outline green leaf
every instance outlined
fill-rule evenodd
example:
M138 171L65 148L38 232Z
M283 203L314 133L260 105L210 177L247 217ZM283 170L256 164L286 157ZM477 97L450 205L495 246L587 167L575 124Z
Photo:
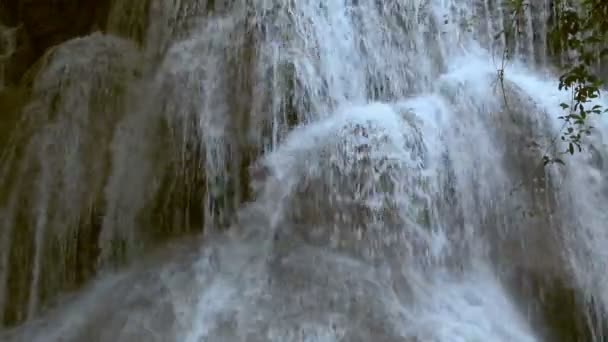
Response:
M579 115L575 114L571 114L570 117L577 120L582 120L582 117Z

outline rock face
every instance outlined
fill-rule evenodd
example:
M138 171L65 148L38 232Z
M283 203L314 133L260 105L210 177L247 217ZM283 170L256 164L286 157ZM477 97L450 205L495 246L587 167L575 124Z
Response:
M82 36L97 30L104 30L109 10L110 0L11 0L0 2L0 136L0 146L7 145L3 142L8 136L7 132L11 131L19 115L23 101L28 95L28 85L21 81L37 60L51 47L78 36Z
M5 56L5 83L16 83L27 69L50 47L72 38L89 33L96 30L104 28L110 4L110 0L58 0L54 1L36 0L16 0L14 1L6 1L0 4L0 21L4 26L14 28L13 39L14 46L13 51L9 51L10 56ZM3 55L8 51L2 51Z

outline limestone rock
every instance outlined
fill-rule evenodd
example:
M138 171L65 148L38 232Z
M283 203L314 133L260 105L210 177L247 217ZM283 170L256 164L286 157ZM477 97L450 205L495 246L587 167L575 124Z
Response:
M85 35L97 30L104 29L109 9L109 0L60 0L51 2L43 0L18 0L0 4L0 22L7 28L1 31L14 31L11 37L13 48L9 53L5 53L0 45L0 55L4 55L4 63L0 58L0 65L4 66L4 72L6 83L16 83L26 70L50 47L75 37Z

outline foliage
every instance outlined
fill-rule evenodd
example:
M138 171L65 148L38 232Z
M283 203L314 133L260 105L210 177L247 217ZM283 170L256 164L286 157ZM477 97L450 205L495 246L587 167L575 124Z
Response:
M593 127L588 124L587 118L592 115L596 115L608 112L608 110L591 102L599 97L601 88L604 84L593 70L608 54L608 1L602 0L582 0L579 6L575 7L570 6L563 0L556 0L559 16L550 38L554 45L563 45L562 53L568 53L571 58L564 67L564 72L560 78L559 88L571 91L571 103L561 103L562 108L567 112L559 118L564 120L564 129L561 139L567 143L567 153L574 154L575 150L582 151L581 140L584 135L590 135Z
M568 0L553 0L554 11L553 26L548 38L554 54L562 59L562 74L559 80L559 90L570 90L571 96L569 103L562 103L561 107L566 113L560 117L564 122L560 138L566 143L567 147L563 154L573 154L577 151L582 151L582 140L584 136L590 135L593 128L587 119L593 115L608 113L607 109L593 101L598 99L604 83L596 73L598 68L608 55L608 0L578 0L575 6ZM503 34L507 40L515 39L522 29L522 20L531 0L505 0L510 14L509 18L510 24L496 38ZM504 74L505 62L512 55L506 50L503 54L503 62L501 67L498 71L498 78L502 84ZM558 163L564 164L561 159L545 155L543 159L543 164Z

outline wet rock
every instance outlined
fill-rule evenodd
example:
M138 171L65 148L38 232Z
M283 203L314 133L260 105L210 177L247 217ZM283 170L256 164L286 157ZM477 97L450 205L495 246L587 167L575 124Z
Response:
M0 20L0 89L5 86L16 84L34 61L36 57L31 41L23 25L12 27L2 25Z
M496 226L505 221L509 228L498 232L489 239L495 242L493 253L502 277L525 315L529 318L543 340L561 342L580 342L593 340L591 327L588 320L589 308L582 290L576 285L569 261L564 235L568 234L564 222L555 218L562 209L557 198L559 186L554 184L552 166L544 166L541 161L544 154L554 155L556 147L550 140L552 132L547 130L549 118L535 103L534 99L526 97L513 83L505 82L506 104L501 114L496 116L497 137L503 143L505 167L521 181L513 186L510 195L517 207L509 209L509 214L490 223Z
M107 173L108 158L114 129L124 112L128 90L127 85L134 75L137 54L128 42L109 36L95 34L85 38L72 40L48 52L41 60L41 69L34 76L30 89L8 87L0 93L0 108L8 110L0 112L0 129L3 133L0 142L9 142L0 146L10 153L2 156L0 207L4 213L0 228L3 235L0 255L7 268L0 271L1 285L7 289L6 303L0 304L3 323L9 325L19 322L36 310L25 310L28 301L33 303L31 307L42 305L58 293L76 288L92 275L97 255L96 239L99 234L98 214L102 205L100 199ZM37 169L54 175L48 185L50 189L63 174L73 186L68 186L57 192L63 198L50 204L35 189L35 185L43 182ZM40 209L39 204L46 208L43 215L54 218L45 221L44 231L49 233L42 243L34 244L35 219L30 210ZM68 160L64 150L60 152L52 148L45 150L50 145L73 149L69 155L77 158ZM33 273L38 274L41 286L27 286ZM45 160L41 161L34 150L44 154ZM39 144L46 140L49 145Z
M86 0L61 0L52 2L39 0L21 0L16 8L11 15L24 25L26 30L31 38L35 49L40 54L51 46L77 36L86 34L96 28L103 28L109 7L109 1L105 0L100 1Z
M15 48L6 59L6 78L12 83L17 82L28 68L49 48L72 38L85 35L96 30L104 29L110 5L110 0L60 0L56 1L32 0L9 1L9 2L0 6L0 21L15 31L13 39Z
M507 276L507 282L514 291L514 297L534 325L543 339L547 341L564 342L578 342L591 341L591 333L587 318L587 307L579 290L573 287L571 283L558 275L531 269L518 268Z
M18 120L18 115L24 102L26 91L19 87L7 87L0 90L0 154L2 154L3 150L7 147L9 138Z

